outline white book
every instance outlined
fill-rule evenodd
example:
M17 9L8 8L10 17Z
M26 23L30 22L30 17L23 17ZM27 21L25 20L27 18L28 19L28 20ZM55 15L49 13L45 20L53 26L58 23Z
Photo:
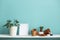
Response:
M28 34L28 24L20 24L19 31L19 35L23 36L27 36Z

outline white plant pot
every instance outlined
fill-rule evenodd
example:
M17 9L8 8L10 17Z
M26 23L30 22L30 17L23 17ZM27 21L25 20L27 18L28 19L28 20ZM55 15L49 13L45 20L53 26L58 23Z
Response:
M22 36L27 36L28 34L28 24L20 24L19 29L19 35Z
M17 26L12 26L10 29L10 35L12 36L16 36L17 34Z
M39 32L39 34L44 34L44 32Z

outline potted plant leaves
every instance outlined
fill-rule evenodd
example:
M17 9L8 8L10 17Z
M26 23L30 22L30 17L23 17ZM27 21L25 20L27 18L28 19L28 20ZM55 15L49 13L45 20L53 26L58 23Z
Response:
M44 31L43 30L43 26L40 26L40 32Z
M6 24L4 25L2 25L10 29L10 35L12 36L16 36L17 32L17 28L19 25L19 21L18 20L14 20L13 24L11 20L7 20Z

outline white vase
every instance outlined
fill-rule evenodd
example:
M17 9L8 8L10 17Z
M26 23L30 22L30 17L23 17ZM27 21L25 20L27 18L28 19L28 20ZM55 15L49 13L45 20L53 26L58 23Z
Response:
M19 35L22 36L27 36L28 34L28 24L20 24L19 29Z
M44 32L39 32L39 34L44 34Z
M10 35L12 36L16 36L17 34L17 26L12 26L10 29Z

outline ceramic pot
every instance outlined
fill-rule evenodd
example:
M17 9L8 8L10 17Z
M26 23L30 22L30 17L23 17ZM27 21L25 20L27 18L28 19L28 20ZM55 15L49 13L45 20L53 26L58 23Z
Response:
M16 36L17 34L17 26L11 26L10 31L10 35L12 36Z

